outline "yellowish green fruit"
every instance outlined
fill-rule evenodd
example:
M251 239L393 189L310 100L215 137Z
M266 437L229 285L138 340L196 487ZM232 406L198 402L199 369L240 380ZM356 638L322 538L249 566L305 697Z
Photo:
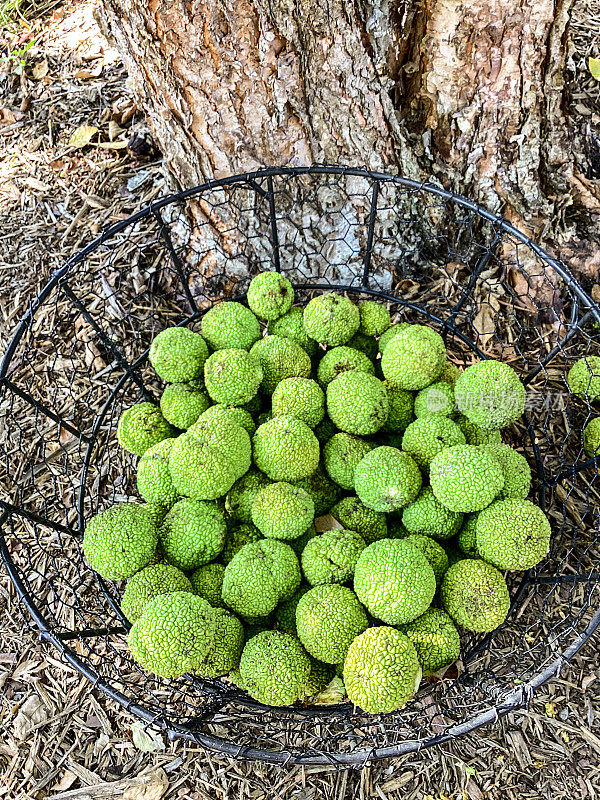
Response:
M506 619L510 606L509 593L503 576L495 567L481 560L475 559L463 559L450 566L444 577L441 588L441 598L443 607L457 625L470 631L482 633L494 630Z
M171 327L162 331L153 339L149 351L149 359L157 374L168 383L183 383L196 378L201 375L202 369L209 353L206 343L202 336L184 327Z
M239 303L231 301L225 301L217 304L204 314L201 324L201 331L203 336L213 350L218 350L228 348L240 348L248 351L260 337L260 326L258 320L251 310Z
M134 622L141 616L146 605L157 596L178 591L191 592L192 588L190 581L184 573L172 565L164 563L158 563L145 567L133 575L127 582L121 602L122 611L130 622Z
M479 447L468 445L458 445L441 450L430 463L430 478L432 490L437 500L450 510L463 513L479 511L487 506L498 496L504 485L504 476L498 461Z
M311 670L311 663L307 654L297 638L279 631L264 631L251 638L246 644L242 653L239 670L243 685L250 696L262 703L277 707L290 705L303 695Z
M414 645L408 637L394 628L386 626L370 628L356 638L350 646L344 662L343 673L344 682L350 701L368 713L376 714L392 712L402 707L413 697L419 686L423 674Z
M144 506L125 503L120 503L98 513L89 520L86 526L83 541L84 554L89 566L104 578L111 580L122 580L130 577L145 567L155 554L158 541L158 532L155 522Z
M359 599L373 616L390 625L397 625L409 622L424 613L432 602L436 589L436 578L430 563L422 552L404 539L385 539L377 541L365 548L359 556L354 575L354 589Z
M263 539L244 546L237 552L226 567L223 583L222 596L225 604L237 613L245 617L264 617L271 613L279 603L291 597L302 581L297 556L289 545L274 539Z
M296 621L298 637L310 655L325 663L336 664L344 660L349 647L354 639L368 627L368 621L364 610L354 593L349 588L336 584L314 586L300 598L296 611Z
M117 438L120 444L126 451L135 455L141 456L152 446L165 439L174 436L175 430L163 416L159 408L150 402L137 403L128 409L121 415L117 427Z
M223 548L227 531L223 512L216 503L184 498L176 503L167 514L159 531L160 546L167 561L182 570L187 571L193 570L215 559Z
M145 606L142 616L133 624L128 637L128 644L133 657L141 666L162 677L176 677L197 669L212 647L216 630L216 613L205 600L190 593L181 591L157 596Z

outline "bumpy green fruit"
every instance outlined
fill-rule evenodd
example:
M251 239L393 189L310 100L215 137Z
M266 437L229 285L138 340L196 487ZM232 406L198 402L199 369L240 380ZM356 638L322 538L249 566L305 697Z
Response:
M196 438L188 433L178 437L173 445L169 458L169 470L175 487L179 494L199 500L212 500L222 496L228 492L238 476L227 456L222 450Z
M311 538L302 552L301 564L303 573L306 579L312 586L333 583L345 583L352 578L359 555L365 547L365 542L360 535L353 531L335 529Z
M228 405L240 406L250 401L256 394L263 379L263 370L257 360L245 350L240 348L221 349L209 356L204 366L204 377L207 391L214 402Z
M327 686L335 674L335 669L333 665L324 664L311 656L309 656L311 664L311 671L303 692L303 698L310 698L319 693ZM323 703L323 698L317 698L316 703ZM340 702L341 698L334 702Z
M274 321L269 322L267 329L268 334L276 335L290 339L299 345L312 357L317 353L318 344L315 340L310 338L306 332L303 321L303 309L298 307L290 309L286 314Z
M354 578L354 589L359 599L366 607L372 615L388 624L395 625L409 622L422 614L430 605L436 590L436 581L434 572L428 560L422 552L404 539L385 539L373 543L363 550L357 562Z
M140 618L133 624L128 637L128 644L132 654L141 666L162 677L176 677L195 670L209 652L213 642L216 630L216 613L204 599L187 592L174 592L160 595L147 604Z
M523 499L528 495L531 488L531 470L525 457L504 443L494 445L483 445L482 449L497 460L502 470L504 479L504 485L499 495L500 499L518 498Z
M320 465L312 475L297 482L294 485L306 491L311 497L314 503L315 510L314 512L316 518L327 513L340 497L341 493L340 487L331 481Z
M418 467L410 455L395 448L382 446L368 452L356 467L354 477L356 493L362 502L372 510L388 513L406 506L415 500L421 488L422 480Z
M569 387L572 392L586 398L591 403L600 397L600 356L588 355L576 361L570 369L567 375L567 382Z
M583 435L584 447L586 454L591 458L595 457L600 449L600 417L595 417L586 424Z
M169 458L175 439L166 439L148 448L137 464L137 488L142 498L150 503L154 503L167 507L173 506L179 495L173 484L169 468Z
M296 611L296 620L298 637L310 655L325 663L336 664L343 661L353 640L368 627L367 617L355 594L349 589L338 584L315 586L300 598Z
M325 413L325 395L319 385L311 379L298 377L292 377L280 381L272 394L272 409L274 417L285 415L293 416L306 423L312 429L322 421Z
M500 430L486 430L477 425L464 416L460 416L456 419L456 423L465 436L466 443L472 445L493 445L502 443L502 439Z
M379 336L385 332L390 326L391 322L389 310L383 304L370 300L360 301L358 307L360 315L360 324L359 331L369 336Z
M252 502L252 521L265 537L285 540L296 538L306 531L314 519L314 502L308 493L302 489L285 482L277 482L269 485L258 491Z
M117 438L120 444L126 451L135 455L142 456L148 448L167 438L174 436L175 430L166 420L157 406L149 402L137 403L125 411L120 417L117 428Z
M320 456L319 444L311 429L303 422L293 417L281 415L259 426L253 438L253 451L255 465L275 481L295 482L311 475L318 467Z
M510 570L526 570L538 564L547 555L550 544L551 531L550 524L543 511L528 500L520 499L507 499L494 502L478 515L476 526L476 543L477 551L484 560L501 569Z
M142 614L147 604L157 596L177 591L192 592L192 587L190 581L183 572L169 564L160 563L147 566L132 576L127 582L121 603L122 611L131 622L135 622Z
M231 418L223 417L219 419L208 419L201 417L195 424L188 429L187 434L199 442L207 444L225 455L231 468L234 472L236 480L247 472L251 464L251 441L247 432Z
M525 388L515 372L507 363L490 360L485 360L467 367L457 380L454 391L457 407L470 421L487 430L491 430L503 428L520 417L524 411L525 399Z
M324 355L318 365L317 376L320 384L325 387L340 374L349 371L355 371L367 374L374 375L374 367L372 361L363 353L349 346L339 346L331 349Z
M350 491L354 489L354 476L355 468L365 455L373 449L373 444L357 437L342 432L334 435L325 444L323 450L323 459L325 468L330 478L345 490Z
M229 563L237 552L246 544L257 541L263 538L259 530L251 523L244 523L240 524L231 524L228 528L225 545L221 554L220 559L225 565Z
M264 631L251 638L245 646L241 657L239 670L244 687L254 699L271 706L281 706L290 705L302 696L311 671L311 662L299 641L294 637L278 631Z
M157 374L164 380L170 383L182 383L192 380L200 375L205 362L208 356L208 348L202 336L184 327L171 327L160 332L152 341L149 352L149 359Z
M217 504L185 498L176 503L167 514L159 531L160 545L167 561L182 570L193 570L215 559L223 548L227 531L223 513Z
M393 539L403 539L409 536L410 533L403 524L400 517L391 514L387 516L388 538Z
M389 408L389 403L386 389L382 382L373 376L355 371L342 373L327 385L327 411L330 418L339 429L345 432L358 435L370 435L376 433L383 425L387 419Z
M202 317L201 328L202 334L213 350L218 350L228 348L240 348L248 351L260 337L260 326L258 320L251 310L236 302L227 301L216 304Z
M296 618L296 610L300 599L311 587L307 585L301 585L290 599L283 602L277 607L275 616L277 629L295 636L297 635Z
M306 331L309 336L322 344L332 347L344 344L357 332L360 322L360 314L357 306L353 304L351 300L339 294L333 293L327 293L314 298L305 306L303 320Z
M456 624L465 629L476 632L488 632L497 628L506 618L510 605L510 599L507 587L502 574L493 566L483 561L475 559L464 559L453 564L445 574L441 589L441 598L444 608Z
M408 390L419 390L429 385L438 377L446 361L445 348L443 340L439 334L431 328L419 325L410 325L401 331L389 341L385 347L381 361L381 367L386 380L396 388Z
M252 417L248 410L242 407L220 404L216 404L207 409L201 416L204 422L211 420L219 421L225 418L233 421L246 430L251 437L255 431L256 426Z
M337 428L330 419L326 415L323 421L315 427L314 432L319 442L324 443L328 441L331 437L337 433Z
M115 505L104 511L99 512L88 521L83 538L83 550L89 566L104 578L111 580L120 580L129 578L148 564L154 555L158 541L158 533L157 528L150 514L143 506L125 503Z
M443 540L450 538L456 534L460 528L463 518L462 513L450 510L437 500L430 486L423 488L416 500L405 508L402 515L402 521L407 530L413 534L422 534Z
M160 400L160 408L165 419L176 428L183 429L189 428L210 405L211 401L207 394L189 383L169 384L164 390Z
M222 599L222 586L225 567L223 564L215 563L208 563L196 569L190 576L191 590L195 594L205 599L214 608L221 607L224 605Z
M391 627L382 626L370 628L355 639L350 646L344 664L343 673L344 683L350 701L368 713L378 714L391 712L403 706L413 697L421 681L422 671L414 645L406 635Z
M140 505L149 513L152 520L158 529L162 523L163 520L170 507L157 503L146 502Z
M262 472L252 467L248 472L235 482L227 494L225 501L225 508L232 521L248 524L252 522L251 508L253 499L257 492L262 488L270 483L269 478Z
M454 399L454 391L451 385L442 381L438 381L419 391L416 396L414 402L414 413L417 418L432 415L439 415L447 417L453 417L456 413L456 407Z
M296 342L291 339L275 335L268 335L256 343L249 352L260 364L264 375L260 390L265 394L272 394L279 383L286 378L295 377L309 378L311 371L311 360L307 353Z
M350 347L355 349L366 355L374 363L378 354L378 342L373 336L367 336L362 333L358 332L346 343L346 347Z
M274 271L259 273L251 280L247 295L247 301L250 308L257 317L269 321L274 321L289 311L294 301L294 292L291 282L284 276Z
M409 327L410 327L409 323L403 322L392 325L380 336L378 344L379 346L379 351L382 356L388 343L403 331Z
M306 546L311 539L319 535L314 524L313 524L300 536L293 540L289 541L290 545L299 558L300 558L303 551Z
M460 551L467 556L474 557L478 556L476 545L476 526L479 513L465 515L462 527L457 536L457 544Z
M403 433L414 418L413 410L414 408L414 396L410 392L392 387L387 381L383 381L388 395L389 407L388 416L381 430L384 432L395 433Z
M441 450L430 463L430 479L433 493L438 501L452 511L461 512L470 512L479 511L490 504L503 488L504 478L502 470L497 460L479 447L468 445L458 445Z
M380 539L386 538L388 533L385 514L367 507L356 497L345 497L333 506L330 510L330 514L347 529L355 531L364 539L365 543L369 544Z
M412 457L419 467L425 469L429 468L431 462L438 453L448 447L465 444L465 437L458 425L451 420L441 416L428 416L420 418L409 424L404 433L402 440L402 448Z
M195 669L194 674L205 677L216 677L225 675L230 672L238 669L241 655L244 644L244 631L241 622L230 612L223 608L215 608L214 613L216 623L215 632L209 649Z
M460 369L454 364L450 361L446 361L439 376L438 375L438 380L446 383L453 387L461 373Z
M439 587L443 577L449 566L448 557L445 551L441 545L433 539L428 536L417 534L411 534L403 539L403 541L410 543L423 553L427 559L433 570L435 577L437 586Z
M434 673L454 662L460 655L460 635L448 614L441 609L430 608L422 616L402 627L402 631L412 642L415 647L422 668L425 675Z
M300 567L296 555L290 546L280 541L272 539L263 539L243 546L226 567L223 584L222 595L224 602L237 613L245 617L264 617L271 613L279 603L291 597L301 583Z

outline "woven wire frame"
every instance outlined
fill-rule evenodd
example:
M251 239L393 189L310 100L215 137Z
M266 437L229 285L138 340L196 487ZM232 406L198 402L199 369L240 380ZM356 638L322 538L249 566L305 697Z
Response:
M2 481L0 553L24 607L42 637L95 686L151 726L235 757L271 762L360 766L370 760L403 754L446 741L528 703L532 691L565 665L598 626L599 481L597 460L585 456L581 431L594 412L587 401L569 394L565 376L578 357L600 354L600 310L564 267L499 217L438 187L383 174L341 167L267 169L212 182L161 200L107 230L58 270L23 318L0 366L0 472ZM443 335L452 359L461 367L479 358L502 358L515 368L528 388L526 415L504 433L504 440L525 452L534 472L533 496L552 519L553 537L550 556L533 571L507 574L513 604L506 623L490 635L462 634L462 660L441 679L425 679L415 699L399 712L378 716L362 714L348 704L271 709L253 701L225 679L159 679L137 666L126 647L127 622L118 605L123 586L104 581L86 566L80 544L86 518L113 502L135 499L135 459L116 446L116 424L123 409L143 399L157 401L161 387L146 360L152 336L169 324L185 324L196 330L202 313L220 299L243 299L251 276L266 269L279 270L291 279L300 303L319 291L342 290L356 299L373 296L388 303L395 319L430 324Z

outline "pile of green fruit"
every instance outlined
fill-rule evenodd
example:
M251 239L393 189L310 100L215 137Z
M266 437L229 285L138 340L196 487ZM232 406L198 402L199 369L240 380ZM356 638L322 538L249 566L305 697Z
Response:
M117 439L126 451L138 457L137 486L144 503L117 503L88 521L83 547L88 564L107 580L126 580L121 609L132 623L127 644L138 663L159 676L227 677L257 700L275 707L326 695L326 687L370 713L392 712L411 699L423 675L442 670L460 656L460 630L490 632L505 620L510 603L503 570L528 570L546 557L551 528L543 512L527 499L532 477L525 457L501 442L501 431L524 412L525 388L510 365L487 359L460 370L448 360L442 337L431 327L405 323L391 324L388 307L368 299L357 304L337 293L321 294L298 308L291 283L279 273L265 272L252 279L245 304L222 301L203 314L199 332L175 326L161 331L150 344L149 361L166 384L158 406L144 401L126 410L118 422ZM587 359L575 372L584 385Z

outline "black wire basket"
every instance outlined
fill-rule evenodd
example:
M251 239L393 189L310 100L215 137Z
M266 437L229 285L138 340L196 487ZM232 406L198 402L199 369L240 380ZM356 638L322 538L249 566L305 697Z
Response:
M571 364L583 355L600 354L600 310L567 269L499 217L435 185L345 167L315 166L308 168L272 168L215 181L163 199L109 229L66 262L31 305L19 325L0 367L1 556L23 605L42 637L100 690L150 726L235 757L278 763L355 765L424 748L458 736L527 704L534 690L567 663L600 623L597 607L600 491L597 462L584 454L581 431L594 409L567 390L566 375ZM442 678L425 680L413 702L396 713L378 716L363 714L349 705L308 705L279 709L260 706L226 680L160 679L144 671L130 657L126 644L127 623L119 607L121 586L103 580L86 566L81 549L82 531L89 516L112 503L135 498L134 459L116 446L116 424L123 410L141 399L156 400L161 388L146 359L152 336L169 324L196 325L203 312L219 299L243 299L251 276L266 269L280 270L292 280L299 303L318 292L335 289L359 298L372 295L388 303L395 319L431 324L443 335L452 358L460 366L488 357L505 360L517 370L528 390L525 416L504 434L504 440L523 450L534 471L534 499L550 516L554 537L548 559L531 572L507 574L513 604L506 623L490 635L464 634L462 660Z

